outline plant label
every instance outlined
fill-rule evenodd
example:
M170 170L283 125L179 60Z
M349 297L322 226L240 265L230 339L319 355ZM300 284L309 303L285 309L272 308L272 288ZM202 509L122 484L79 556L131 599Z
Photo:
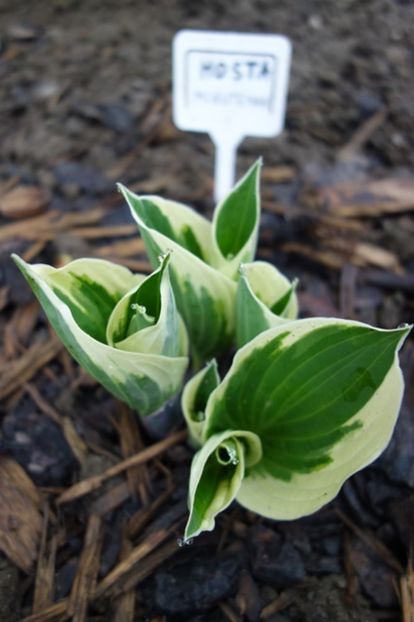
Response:
M220 201L234 185L235 163L237 146L246 136L269 137L278 135L283 130L291 53L291 44L287 38L279 35L182 30L175 35L173 43L173 116L176 126L181 129L208 133L216 146L215 179L215 198Z

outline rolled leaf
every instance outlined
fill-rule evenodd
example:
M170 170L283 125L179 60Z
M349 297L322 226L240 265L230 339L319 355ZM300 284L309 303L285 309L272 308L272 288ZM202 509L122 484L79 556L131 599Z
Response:
M159 268L126 294L117 304L113 310L108 322L106 335L108 344L117 348L133 352L138 352L171 356L187 352L188 346L186 332L177 310L175 300L170 283L169 274L167 267L171 256L167 254L162 260Z
M189 540L203 531L211 531L214 527L216 515L229 506L236 496L240 488L245 472L245 467L256 463L261 458L261 448L259 439L252 433L240 431L231 431L212 436L195 456L192 463L189 487L189 504L190 514L185 531L185 540Z
M159 255L171 251L171 261L170 266L171 280L179 311L188 330L191 346L198 359L207 360L230 345L234 332L234 303L237 283L209 265L208 261L213 261L214 248L211 242L211 225L194 211L180 204L157 197L139 197L122 186L118 186L129 204L132 214L138 225L152 264L156 262Z
M118 188L124 196L139 227L143 226L145 230L157 232L169 240L201 260L209 264L214 263L214 249L211 243L211 225L209 221L192 209L178 202L167 200L155 195L147 195L139 196L130 191L120 183ZM150 260L155 268L158 264L159 246L154 249L148 248ZM167 252L167 249L162 252Z
M199 447L202 443L202 433L204 425L206 405L210 395L220 382L216 361L212 360L199 372L192 377L187 383L184 388L181 401L183 414L187 424L190 435L190 440L195 447Z
M261 261L257 261L249 264L243 264L240 270L241 275L238 284L236 299L236 346L241 347L261 332L297 318L298 306L296 292L297 281L291 282L271 264Z
M356 322L335 319L315 318L294 321L261 333L238 352L225 379L211 395L207 404L205 425L203 430L204 442L222 435L232 435L233 430L251 432L260 439L263 454L261 460L247 470L236 496L242 505L267 517L277 519L293 519L313 512L332 499L348 477L376 459L389 442L399 411L403 389L403 381L397 354L410 329L405 327L394 330L381 330Z
M185 351L186 339L180 340L175 356L123 350L106 343L106 329L112 313L122 298L132 289L145 283L145 276L132 274L129 270L106 261L95 259L76 260L59 269L40 264L31 266L15 255L15 261L39 300L48 318L61 340L78 363L115 396L143 415L154 412L179 391L188 362Z
M213 220L213 238L214 244L220 258L219 269L233 279L237 280L240 264L252 261L256 252L260 213L260 196L259 189L260 171L262 163L261 158L253 165L224 199L218 205L215 210Z

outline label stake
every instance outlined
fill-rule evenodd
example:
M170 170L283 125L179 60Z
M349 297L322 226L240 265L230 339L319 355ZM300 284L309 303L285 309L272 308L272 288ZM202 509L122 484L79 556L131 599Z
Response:
M173 118L178 129L208 133L216 147L215 173L214 177L216 201L224 198L234 184L237 147L246 136L269 137L278 135L283 130L291 54L291 43L286 37L266 34L246 34L190 30L182 30L175 35L173 43Z

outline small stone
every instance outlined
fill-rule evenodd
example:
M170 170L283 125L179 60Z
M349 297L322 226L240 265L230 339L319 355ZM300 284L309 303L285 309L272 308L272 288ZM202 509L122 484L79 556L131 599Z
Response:
M309 25L312 29L316 30L320 30L322 28L323 24L323 20L321 16L314 14L316 15L311 15L308 20Z
M382 108L384 104L378 95L373 92L363 88L357 91L354 97L355 101L359 108L363 116L369 116L373 114Z
M100 195L112 189L112 183L107 180L99 171L92 167L75 161L68 161L58 164L54 169L54 174L61 188L72 195L76 195L81 192L85 192L87 194Z
M157 573L155 579L155 592L154 596L156 609L167 615L178 616L184 616L207 610L230 594L237 584L241 562L239 555L232 553L226 553L216 556L210 551L194 548L190 552L191 548L182 550L186 553L191 552L190 558L186 554L167 570L162 570Z
M133 127L134 119L128 108L121 104L117 103L108 103L96 104L85 102L78 102L73 108L73 112L83 118L91 122L100 124L118 133L127 133L131 131Z
M294 584L304 579L306 573L304 564L301 556L297 549L288 541L286 541L276 532L268 528L262 526L252 527L250 532L249 545L249 550L252 572L256 579L270 584L274 586L283 588Z
M4 417L1 429L2 436L1 443L1 448L14 458L20 465L28 471L35 484L42 486L60 486L69 482L74 470L78 465L69 447L61 429L53 422L44 415L34 412L29 401L25 400L22 405L18 405L14 410ZM30 437L29 442L21 443L22 435L30 429Z
M45 80L39 82L35 84L32 90L32 96L35 101L44 101L56 97L59 92L59 86L57 82L50 80Z
M120 104L101 104L99 108L101 115L101 123L107 127L118 133L127 133L131 131L133 127L134 120L131 114L127 108Z
M73 557L57 570L55 578L55 596L57 600L66 597L69 593L71 589L76 573L78 566L78 558Z
M402 147L406 145L406 140L404 136L401 132L393 132L391 136L391 140L394 146L398 147Z
M7 34L10 39L17 41L22 41L22 42L35 40L40 34L40 29L33 24L26 22L17 22L9 26Z
M321 548L327 555L332 556L338 556L340 553L342 544L340 536L334 535L330 537L329 536L324 538L321 543Z
M386 565L375 555L368 549L366 545L356 538L352 538L350 546L350 558L351 562L360 582L362 589L377 607L386 609L396 607L398 604L394 582L394 575Z

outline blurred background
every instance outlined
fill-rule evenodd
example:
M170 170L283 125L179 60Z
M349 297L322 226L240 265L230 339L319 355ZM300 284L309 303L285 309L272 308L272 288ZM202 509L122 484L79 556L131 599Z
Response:
M177 29L192 28L282 33L292 39L293 55L285 131L279 138L268 140L247 139L240 148L238 162L239 175L260 155L264 156L263 190L265 253L289 270L299 272L310 262L341 272L345 264L400 272L413 266L412 221L406 212L412 208L413 123L412 95L414 78L411 42L414 8L411 2L388 0L320 2L209 2L205 7L191 2L80 2L58 0L37 3L1 2L0 76L0 167L2 224L39 214L49 214L40 222L50 221L52 212L71 213L76 223L118 225L131 222L113 190L118 180L140 192L162 194L208 211L212 206L213 147L206 135L179 132L171 122L171 40ZM45 245L32 247L30 257L42 252L72 256L109 252L108 248L97 251L93 233L75 236L72 226L59 225L65 236L53 234ZM93 218L92 207L117 207ZM124 248L124 262L132 261L134 245ZM366 319L377 320L369 310ZM2 256L7 261L8 246Z
M299 277L300 314L338 316L362 320L387 329L412 320L414 281L414 108L413 3L409 0L249 0L194 2L187 0L134 1L54 0L33 2L0 0L0 451L14 485L0 488L0 547L8 558L0 556L0 620L18 620L33 611L40 612L70 594L80 561L84 534L91 512L90 500L64 510L45 510L62 489L80 477L89 477L143 446L137 422L78 369L53 338L35 300L9 257L15 251L29 261L59 265L80 256L105 257L139 271L149 269L136 229L114 186L119 180L138 193L158 194L190 204L206 215L212 211L214 148L206 135L179 132L171 121L171 44L175 31L186 28L278 33L291 38L293 53L285 132L274 140L245 139L238 152L238 175L262 155L262 220L258 256L273 262L291 277ZM189 602L180 610L181 595L174 592L171 573L162 555L126 594L148 579L130 609L109 608L98 599L80 619L103 620L166 619L294 621L401 620L413 622L398 583L404 576L414 594L414 578L406 569L414 519L413 347L408 343L402 356L408 387L398 431L387 453L377 464L347 484L336 505L293 526L260 521L237 508L231 521L224 516L215 532L179 556L181 582L201 567L197 582L207 586L202 595L187 584ZM185 514L185 480L191 452L182 444L138 476L139 494L128 496L128 488L118 488L114 501L92 506L113 538L104 540L100 577L107 575L137 536L125 540L124 521L156 498L166 476L175 481L176 491L167 503ZM218 568L223 589L218 596L209 582ZM46 559L48 592L36 588ZM271 548L274 568L263 553ZM208 565L212 549L216 555L214 568ZM10 490L17 488L22 494L17 501ZM19 465L35 484L25 480ZM170 563L175 550L164 554ZM133 436L132 447L122 441ZM247 579L240 583L241 567Z

